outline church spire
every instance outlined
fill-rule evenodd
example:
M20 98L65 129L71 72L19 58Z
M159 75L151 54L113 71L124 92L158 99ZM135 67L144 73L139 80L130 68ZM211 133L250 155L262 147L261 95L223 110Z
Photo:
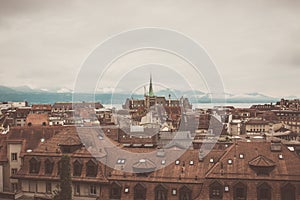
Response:
M150 79L149 92L149 96L153 97L154 95L152 84L152 74L150 74Z

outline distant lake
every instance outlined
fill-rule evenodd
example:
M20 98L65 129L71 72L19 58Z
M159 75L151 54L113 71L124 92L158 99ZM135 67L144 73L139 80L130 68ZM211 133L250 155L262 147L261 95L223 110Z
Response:
M22 101L26 101L30 104L53 104L56 102L72 102L73 98L73 93L44 93L0 93L0 102L7 101L18 102ZM126 99L128 98L128 94L118 94L114 96L110 94L95 94L97 95L89 94L78 94L78 101L95 101L100 102L107 107L114 107L119 109L122 108L122 104L124 104ZM231 106L243 108L248 108L254 104L264 104L269 101L254 103L247 101L243 102L230 102L223 105L224 106ZM209 103L205 101L202 103L195 103L191 102L194 108L212 108L221 104L219 103ZM143 95L139 95L133 98L143 99Z
M192 103L193 109L198 108L206 109L213 108L215 106L221 106L219 105L226 106L232 106L236 108L249 108L253 105L260 104L266 104L264 103L228 103L224 104L212 103L194 103L193 105ZM104 107L109 108L113 108L120 109L122 108L122 104L103 104Z

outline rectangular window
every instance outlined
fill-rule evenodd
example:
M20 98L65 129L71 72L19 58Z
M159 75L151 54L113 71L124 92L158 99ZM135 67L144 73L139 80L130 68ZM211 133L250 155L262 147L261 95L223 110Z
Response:
M75 184L75 186L74 191L75 195L80 195L80 184Z
M14 174L16 174L18 169L16 168L12 168L11 171L12 176Z
M52 187L51 182L46 182L46 192L47 194L51 194L52 192Z
M11 153L11 161L17 161L17 153Z
M32 192L36 192L37 191L36 188L37 190L37 186L36 182L32 181L30 181L29 184L29 191Z
M11 186L12 192L17 192L18 190L18 184L16 183L12 183Z
M96 195L96 186L95 185L91 185L90 188L90 194L92 195Z

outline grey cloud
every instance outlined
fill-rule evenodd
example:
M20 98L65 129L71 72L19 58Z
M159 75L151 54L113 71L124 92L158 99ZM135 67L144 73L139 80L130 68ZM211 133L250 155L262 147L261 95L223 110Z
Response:
M124 1L105 1L27 0L0 0L0 66L2 70L0 85L21 85L26 84L38 87L52 87L53 85L72 88L81 64L92 49L108 37L121 31L144 26L164 27L180 31L202 44L216 64L223 78L227 91L234 92L259 90L272 95L300 93L300 88L290 87L298 81L298 73L285 72L286 68L298 70L300 62L300 37L300 1L293 0L279 1L268 0L258 1L171 1L148 1L144 0ZM258 87L264 83L266 87Z

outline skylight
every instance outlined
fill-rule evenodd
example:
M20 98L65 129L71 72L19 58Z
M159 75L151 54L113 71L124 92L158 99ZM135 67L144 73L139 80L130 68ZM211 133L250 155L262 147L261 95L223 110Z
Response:
M125 164L125 159L118 159L117 162L117 164Z

